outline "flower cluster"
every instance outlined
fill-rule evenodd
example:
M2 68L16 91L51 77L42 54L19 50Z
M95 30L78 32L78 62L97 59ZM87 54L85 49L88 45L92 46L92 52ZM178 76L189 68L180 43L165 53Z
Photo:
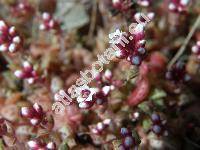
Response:
M169 10L171 10L171 11L180 13L188 11L187 10L187 8L189 4L190 0L171 0L168 6Z
M187 74L185 66L185 63L181 61L178 61L177 63L172 66L172 68L167 71L165 75L167 77L165 78L175 83L179 83L188 81L189 79L190 81L190 76Z
M155 13L153 12L148 12L145 16L143 13L137 12L132 16L134 16L133 20L144 25L148 25L146 24L153 19L155 15Z
M46 119L45 121L45 113L42 108L41 106L36 103L31 107L22 107L21 109L21 113L22 117L27 118L33 126L36 126L40 124L41 126L44 122L45 124Z
M134 29L134 30L131 35L130 33L129 35L119 30L117 30L113 33L109 35L110 41L111 44L115 44L118 50L116 52L116 57L122 59L126 59L132 63L130 64L136 65L140 65L143 59L145 58L146 54L145 44L146 42L145 38L144 25L142 24L138 24ZM125 44L123 42L124 40Z
M22 45L22 38L17 34L16 29L14 26L10 26L2 20L0 20L0 51L5 51L14 52L18 50Z
M80 87L76 90L79 90L80 88L80 92L81 94L77 97L77 101L78 103L80 108L82 108L86 109L90 108L96 103L97 105L101 105L106 102L107 102L107 98L111 90L112 90L116 87L113 85L112 84L112 79L111 81L112 75L112 74L110 70L106 70L105 73L99 73L95 78L97 82L97 87L89 88L91 87L87 86Z
M110 92L115 89L115 85L116 86L113 80L112 81L112 76L113 76L111 71L108 69L103 73L99 73L99 75L97 75L96 79L98 88L98 92L92 97L95 99L96 99L96 103L100 105L106 102L107 102L107 98Z
M132 0L112 0L112 6L119 11L127 11L133 4Z
M23 17L30 16L34 11L33 7L28 3L26 2L22 2L18 3L12 7L11 11L14 16L19 17Z
M198 41L195 43L197 44L192 47L192 52L196 55L199 60L200 58L200 41Z
M152 114L151 119L153 123L152 127L151 131L152 129L152 132L159 136L163 135L167 136L168 134L167 130L165 128L166 121L165 120L161 120L160 116L157 114Z
M42 22L39 27L40 30L44 30L47 31L52 30L59 31L60 28L59 23L57 20L53 19L53 18L49 13L45 12L42 14Z
M32 150L56 150L56 144L54 142L44 143L38 140L32 140L27 142L28 147Z
M17 70L14 72L15 76L21 79L26 79L30 85L31 84L34 83L38 78L38 76L32 65L27 61L24 61L23 64L23 68L21 70Z
M119 146L120 150L126 150L137 149L138 146L140 142L140 140L138 136L139 135L135 135L137 134L132 132L127 128L122 127L120 132L122 137L122 144Z
M29 119L31 124L35 126L41 123L43 119L44 115L44 113L42 107L36 103L31 107L22 107L21 110L21 115L24 117Z
M92 133L97 134L102 134L103 131L108 127L109 127L110 123L111 123L111 119L106 119L101 122L99 122L97 123L95 128L92 128Z
M98 89L96 88L91 88L87 86L86 86L81 90L80 94L81 93L77 98L76 100L77 100L79 108L87 109L92 107L94 105L95 101L93 98L93 95L98 92Z

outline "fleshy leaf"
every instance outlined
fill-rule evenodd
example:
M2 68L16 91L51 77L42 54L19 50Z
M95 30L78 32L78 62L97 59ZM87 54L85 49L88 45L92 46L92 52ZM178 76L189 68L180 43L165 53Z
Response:
M79 3L78 4L71 0L59 0L57 6L57 10L55 14L56 18L60 21L61 21L61 28L64 30L68 31L73 29L78 28L88 23L89 19L89 18L84 8L84 6Z
M152 100L159 99L163 98L167 96L165 92L166 91L164 91L160 89L154 89L154 90L151 95L150 98Z
M68 147L67 141L63 141L61 145L59 146L59 150L69 150L69 145Z

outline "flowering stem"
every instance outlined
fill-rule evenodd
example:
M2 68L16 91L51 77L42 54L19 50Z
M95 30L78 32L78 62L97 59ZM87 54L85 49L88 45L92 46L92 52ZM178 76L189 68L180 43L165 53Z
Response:
M1 53L4 58L8 63L10 66L10 64L14 64L12 59L6 54L5 53Z
M92 36L94 32L96 21L97 9L97 5L98 5L96 1L97 0L95 0L93 4L92 11L91 23L89 29L88 38L90 42L92 38Z
M191 30L185 40L183 44L180 48L176 54L169 63L168 65L168 69L170 69L173 65L183 53L185 50L187 45L194 33L200 23L200 15L199 15L196 20Z

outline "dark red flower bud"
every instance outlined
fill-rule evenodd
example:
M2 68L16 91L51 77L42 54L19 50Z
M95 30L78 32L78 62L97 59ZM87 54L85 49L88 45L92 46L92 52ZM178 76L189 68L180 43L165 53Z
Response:
M101 122L97 123L96 127L92 129L92 132L95 134L100 134L110 125L111 121L111 119L106 119Z
M34 8L27 2L22 2L18 3L12 6L11 11L11 13L14 15L12 16L21 17L31 17L29 16L33 15L34 11Z
M114 8L120 11L127 11L133 4L132 0L112 0L112 4Z
M124 147L129 148L134 147L134 142L135 144L134 139L134 138L130 136L126 136L123 140L123 143Z
M123 136L127 136L131 135L131 133L129 129L123 127L123 128L120 129L120 134Z
M161 121L160 116L157 114L152 114L151 118L154 123L160 123Z
M188 75L186 71L185 64L185 63L180 61L178 62L172 66L172 68L167 71L165 75L166 79L167 79L173 82L174 83L180 83L185 82L189 80L190 80L190 76Z

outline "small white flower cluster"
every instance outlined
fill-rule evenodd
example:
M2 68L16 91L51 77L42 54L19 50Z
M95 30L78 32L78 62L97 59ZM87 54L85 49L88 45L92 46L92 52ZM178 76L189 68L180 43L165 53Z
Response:
M26 79L30 85L31 84L34 83L37 79L38 77L36 72L33 67L28 61L24 61L23 64L23 68L20 70L16 70L14 73L15 76L21 79Z
M96 125L96 127L91 129L94 134L101 134L111 123L111 119L106 119L101 122L98 122Z
M49 13L45 12L42 14L42 22L39 27L40 30L48 30L55 29L55 30L59 28L59 23L55 20L53 18Z
M30 149L33 150L41 150L45 149L50 150L55 150L56 148L56 144L54 142L50 142L46 144L47 143L41 143L40 141L36 141L33 140L29 141L27 143Z
M133 33L136 34L142 32L144 30L144 26L154 18L155 14L156 13L150 12L148 13L147 16L142 13L138 12L136 14L135 12L134 19L135 19L137 23L132 23L129 27L132 27L130 28L129 28L129 32L133 34ZM112 44L118 44L123 42L127 42L125 41L127 40L125 36L127 36L127 33L125 32L123 32L118 29L116 29L116 31L112 33L109 34L109 40L110 38L109 43ZM143 19L146 21L141 21Z
M81 87L81 94L76 98L78 99L76 99L79 105L79 108L85 108L83 109L90 107L93 103L93 95L97 93L98 92L98 88L90 88L90 87L86 85L85 87L84 85L84 90L82 90L83 88ZM78 87L77 90L79 90Z
M3 51L15 52L20 46L22 42L22 40L20 36L18 35L14 26L9 27L3 20L0 20L0 51L5 52Z
M182 0L178 1L177 2L175 1L171 1L168 6L169 10L174 11L180 12L184 12L185 11L187 6L189 5L190 0Z
M112 33L109 34L109 40L110 38L109 43L113 44L117 44L121 42L119 41L121 41L123 36L125 35L122 35L126 33L124 32L123 32L118 29L116 29L116 31Z

